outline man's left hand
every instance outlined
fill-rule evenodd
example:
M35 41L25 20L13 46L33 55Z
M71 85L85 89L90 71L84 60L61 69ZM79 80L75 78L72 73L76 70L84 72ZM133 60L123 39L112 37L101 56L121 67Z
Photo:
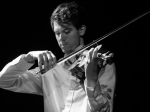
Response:
M98 74L100 70L100 67L98 65L98 60L99 60L97 56L98 52L102 45L97 46L96 48L92 48L88 51L86 55L86 59L87 59L85 64L84 65L85 72L85 76L87 79L87 80L91 81L89 80L93 81L97 81L98 77Z

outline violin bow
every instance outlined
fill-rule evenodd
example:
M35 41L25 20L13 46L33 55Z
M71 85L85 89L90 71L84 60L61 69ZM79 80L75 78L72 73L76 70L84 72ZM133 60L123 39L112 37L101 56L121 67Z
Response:
M94 45L101 41L109 36L122 29L130 24L143 17L149 13L150 13L150 11L147 12L133 19L119 27L106 34L99 38L88 44L81 49L77 51L72 53L65 57L58 60L57 63L58 64L60 64L64 62L78 54L89 48ZM35 73L44 73L44 69L41 70Z

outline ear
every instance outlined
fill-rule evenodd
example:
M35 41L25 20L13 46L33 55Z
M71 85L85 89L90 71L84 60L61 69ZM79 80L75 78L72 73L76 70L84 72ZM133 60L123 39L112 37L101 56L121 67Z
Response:
M86 30L86 26L84 25L83 24L79 30L79 35L82 36L84 35Z

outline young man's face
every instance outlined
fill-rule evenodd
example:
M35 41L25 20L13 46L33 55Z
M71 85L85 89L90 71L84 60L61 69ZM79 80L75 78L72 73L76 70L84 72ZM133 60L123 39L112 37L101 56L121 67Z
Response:
M74 51L76 47L80 44L80 39L79 30L76 29L73 25L63 24L59 24L58 22L54 21L54 32L58 43L60 47L65 54L69 54Z

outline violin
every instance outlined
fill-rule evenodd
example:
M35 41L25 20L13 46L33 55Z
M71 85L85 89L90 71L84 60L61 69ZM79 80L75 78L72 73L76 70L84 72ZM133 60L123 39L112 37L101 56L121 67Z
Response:
M74 63L72 64L68 70L72 73L73 76L77 77L80 81L81 84L83 84L85 79L85 77L84 64L87 62L83 60L87 59L86 58L86 56L83 52L82 55L81 53L79 57L78 55L78 57ZM114 56L114 54L109 52L110 51L103 53L98 53L97 56L97 64L100 69L99 70L102 68L103 68L108 64L112 65L111 64L113 63L112 59ZM71 64L72 63L68 62L69 60L66 61Z

